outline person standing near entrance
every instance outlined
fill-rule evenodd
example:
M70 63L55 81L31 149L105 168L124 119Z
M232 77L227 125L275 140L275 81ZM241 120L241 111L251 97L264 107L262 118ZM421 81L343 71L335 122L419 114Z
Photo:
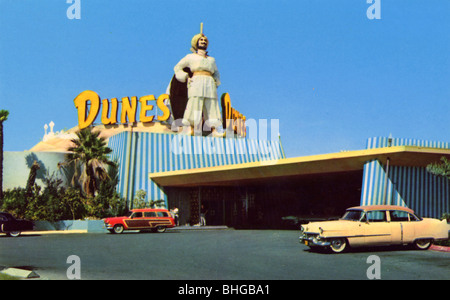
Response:
M207 50L209 43L208 39L203 33L203 23L202 23L200 33L194 36L191 41L191 50L193 53L187 55L177 63L174 69L176 79L181 82L187 82L188 92L188 100L183 118L183 125L190 126L191 134L202 132L202 113L207 126L212 129L212 136L219 137L223 137L223 133L219 133L216 129L222 127L222 116L218 101L217 88L220 84L220 75L214 58L208 55ZM185 72L187 67L191 72L193 77L189 77L189 72Z
M179 226L179 209L176 207L174 207L174 208L170 210L170 212L173 218L174 218L175 226Z
M200 226L206 226L206 215L208 211L208 210L205 209L204 205L201 205L200 216Z

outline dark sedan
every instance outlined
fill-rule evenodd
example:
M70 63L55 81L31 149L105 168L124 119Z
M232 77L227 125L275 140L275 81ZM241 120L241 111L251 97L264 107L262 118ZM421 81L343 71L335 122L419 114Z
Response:
M0 212L0 232L5 233L10 236L15 237L19 236L22 231L32 231L33 229L33 222L25 220L19 220L15 218L10 214L5 212Z

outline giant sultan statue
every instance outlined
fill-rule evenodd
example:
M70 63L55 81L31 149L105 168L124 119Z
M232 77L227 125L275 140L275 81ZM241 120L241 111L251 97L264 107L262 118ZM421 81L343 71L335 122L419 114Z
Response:
M170 86L170 99L174 120L181 120L184 127L190 128L190 134L194 134L202 133L202 129L207 129L211 128L212 136L220 137L224 136L217 129L222 127L222 117L218 101L217 88L220 84L220 75L214 58L208 55L207 50L209 43L208 39L203 33L203 24L201 24L200 33L194 36L191 41L191 53L182 58L174 67L174 74ZM202 127L202 114L206 125Z

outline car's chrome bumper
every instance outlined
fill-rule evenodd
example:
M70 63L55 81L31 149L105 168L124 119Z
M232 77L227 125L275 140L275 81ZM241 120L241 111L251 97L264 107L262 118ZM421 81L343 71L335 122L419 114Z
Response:
M321 237L317 234L301 234L299 238L299 243L304 244L308 246L319 246L323 247L330 246L330 242L325 239L319 238Z

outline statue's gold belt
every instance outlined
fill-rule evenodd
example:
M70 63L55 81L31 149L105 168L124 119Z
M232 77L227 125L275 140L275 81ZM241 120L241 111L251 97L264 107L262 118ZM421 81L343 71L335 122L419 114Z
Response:
M193 76L200 75L212 76L212 74L208 71L194 71L193 74Z

